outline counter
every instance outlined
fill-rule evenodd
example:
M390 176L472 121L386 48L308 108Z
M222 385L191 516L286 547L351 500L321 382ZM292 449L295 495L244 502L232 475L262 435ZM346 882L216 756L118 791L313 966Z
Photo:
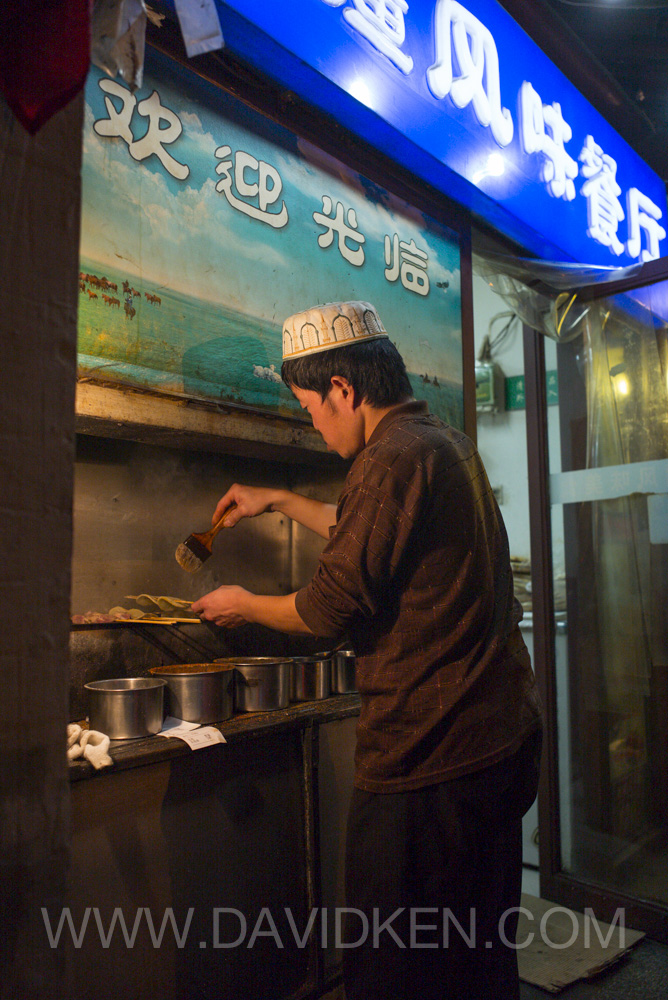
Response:
M360 701L357 693L293 704L284 710L238 714L216 725L227 742L194 751L182 740L158 736L111 742L113 765L96 772L87 761L70 761L71 852L64 895L49 905L46 921L65 973L67 994L114 1000L128 994L135 1000L181 1000L186 996L212 1000L301 1000L322 995L339 980L341 955L336 938L336 908L343 906L345 826L354 769L355 729Z
M353 717L359 714L360 702L359 693L333 696L327 699L294 703L285 709L266 712L237 714L228 720L213 725L225 738L226 744L214 744L219 747L245 740L257 739L268 732L275 733ZM130 768L167 761L179 757L202 753L202 750L193 751L181 739L156 736L142 738L111 741L109 754L114 762L113 766L96 771L88 761L78 759L69 762L69 777L71 782Z

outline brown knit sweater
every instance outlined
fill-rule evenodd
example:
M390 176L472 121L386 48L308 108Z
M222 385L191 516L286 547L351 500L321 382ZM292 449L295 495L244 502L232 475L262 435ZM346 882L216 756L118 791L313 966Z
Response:
M485 767L513 753L530 732L540 725L540 705L529 657L518 626L522 611L514 597L506 530L479 456L470 438L429 414L425 403L411 402L396 407L383 418L352 465L339 500L336 523L312 581L296 597L297 612L316 635L334 639L348 632L355 650L361 709L357 732L355 785L365 791L389 792L418 788Z

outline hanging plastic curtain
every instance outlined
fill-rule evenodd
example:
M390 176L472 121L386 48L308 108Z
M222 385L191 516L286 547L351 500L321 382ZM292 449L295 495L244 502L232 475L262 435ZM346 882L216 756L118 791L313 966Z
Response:
M623 267L610 267L563 262L553 262L523 258L489 252L475 254L473 264L475 272L481 275L526 325L559 342L568 342L582 333L582 325L590 309L590 304L579 300L578 291L587 286L622 280L632 276L640 270L640 264Z

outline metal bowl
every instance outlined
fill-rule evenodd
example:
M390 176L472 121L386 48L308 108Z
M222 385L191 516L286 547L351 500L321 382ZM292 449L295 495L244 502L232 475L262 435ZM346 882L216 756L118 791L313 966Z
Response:
M334 654L332 661L332 673L331 680L332 692L336 694L352 693L357 691L355 673L355 653L351 650L340 650Z
M293 658L291 666L291 676L290 701L318 700L328 698L331 693L331 657L312 656L302 656Z
M128 677L124 678L94 681L85 684L89 701L89 729L102 732L112 739L129 739L150 736L160 731L164 718L164 692L166 684L163 679L155 677Z
M269 711L287 708L290 698L290 679L291 659L276 657L237 657L214 660L215 664L227 664L235 667L235 709L240 712L248 712Z
M235 672L232 666L221 663L191 663L187 664L167 665L151 668L150 673L155 676L164 678L167 685L170 714L176 718L189 722L204 724L224 721L232 716L234 709L234 688Z

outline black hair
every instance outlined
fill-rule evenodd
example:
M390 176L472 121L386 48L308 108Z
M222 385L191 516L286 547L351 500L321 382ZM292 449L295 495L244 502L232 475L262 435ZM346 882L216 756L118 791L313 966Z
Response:
M281 377L287 386L318 392L323 402L331 388L331 378L338 375L346 379L360 397L370 405L379 408L395 405L412 397L413 393L403 360L394 344L387 338L376 338L284 361L281 370Z

